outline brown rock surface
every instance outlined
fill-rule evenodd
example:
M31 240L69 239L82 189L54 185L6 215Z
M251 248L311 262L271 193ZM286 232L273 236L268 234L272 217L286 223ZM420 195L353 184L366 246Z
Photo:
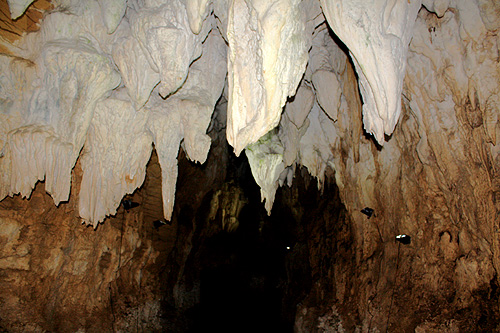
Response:
M149 267L154 264L159 252L153 245L151 237L153 227L137 222L143 215L137 211L126 212L123 208L96 231L81 224L76 212L76 200L72 197L70 201L57 207L50 203L50 196L45 192L43 183L39 183L28 201L17 197L4 199L0 205L1 237L0 272L1 327L9 331L77 331L128 330L140 323L144 329L158 329L158 322L153 320L159 310L159 301L148 291L159 284L149 279L157 280L151 273ZM76 193L81 172L78 165L74 172L72 193ZM147 324L143 324L140 320L146 320Z

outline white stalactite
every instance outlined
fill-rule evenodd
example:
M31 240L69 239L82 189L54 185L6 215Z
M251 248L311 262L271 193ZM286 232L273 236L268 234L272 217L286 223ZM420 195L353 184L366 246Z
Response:
M226 70L226 63L223 51L224 42L220 35L217 31L213 31L203 44L203 55L191 67L189 76L182 88L165 101L157 95L144 107L150 114L148 126L154 137L154 141L162 171L162 190L164 209L164 217L170 221L174 203L177 174L177 158L180 141L184 138L184 146L189 159L203 163L205 162L210 146L210 139L206 133L216 103L222 92Z
M83 146L89 125L93 115L96 102L120 83L120 77L113 68L109 60L86 43L70 41L57 41L46 44L37 63L40 77L31 84L35 86L22 127L9 130L7 147L10 164L10 186L7 194L21 193L25 197L29 196L36 181L45 179L46 190L52 195L56 204L68 200L71 181L71 171Z
M253 0L234 0L230 6L227 35L229 43L228 72L229 90L227 138L237 155L249 144L255 142L270 130L278 125L282 109L288 96L294 96L307 62L307 52L310 46L310 34L306 29L305 7L309 3L296 0L257 1Z
M339 188L343 190L353 178L336 171L356 173L367 188L359 197L373 192L374 158L362 133L357 91L344 82L355 79L344 51L331 36L328 24L349 49L359 78L359 86L363 99L363 120L365 128L381 145L394 128L401 112L401 95L407 63L412 67L408 82L422 82L419 70L424 67L429 86L408 89L411 107L419 111L447 110L461 103L470 105L474 114L466 115L474 128L484 125L488 140L495 144L499 140L496 62L495 31L500 28L494 3L468 1L388 0L180 0L56 0L55 10L45 16L39 32L28 34L8 49L16 55L0 55L0 198L17 193L29 196L36 182L43 179L56 204L69 198L71 171L80 155L83 175L79 201L81 218L95 226L107 216L115 213L122 196L141 186L148 157L154 143L162 170L162 187L165 218L171 219L175 196L178 152L181 145L190 160L204 164L211 144L207 131L213 111L226 83L227 111L227 138L237 155L245 150L267 210L271 210L277 186L291 182L296 165L304 165L322 184L327 168L334 169ZM422 4L435 13L441 22L440 35L432 34L422 22L414 23ZM8 0L12 17L22 15L31 2ZM418 134L423 138L416 149L424 161L428 149L428 131ZM451 98L435 68L445 68L446 84L453 86L453 96L460 96L459 102ZM398 156L391 145L384 156ZM345 145L350 139L355 146L351 151ZM445 123L447 129L457 121L448 119ZM415 32L410 57L408 46ZM469 45L467 50L453 45Z
M195 35L190 28L186 6L179 0L171 0L160 5L143 8L132 17L132 34L137 39L145 54L152 69L159 73L161 81L158 87L159 94L165 98L179 89L185 82L190 64L201 55L202 43L212 28L211 21L204 25L204 30Z
M261 189L261 200L265 202L265 207L269 215L270 215L275 196L275 193L278 187L278 180L281 174L285 169L283 161L283 148L275 130L272 130L255 143L251 144L245 149L245 153L248 159L254 179Z
M321 0L323 11L330 26L339 38L346 44L349 49L359 77L359 84L364 103L363 107L364 125L367 132L373 134L379 144L384 145L384 134L390 135L393 131L401 111L401 95L406 66L406 59L416 17L421 5L421 0L400 1L396 0L379 0L368 2L361 0Z
M136 112L125 91L119 91L109 98L97 103L93 119L88 132L87 139L81 158L83 173L79 196L79 215L87 223L95 226L107 216L115 214L118 207L124 195L131 193L143 183L145 177L146 165L151 155L153 138L146 128L146 123L148 119L148 114L144 112Z

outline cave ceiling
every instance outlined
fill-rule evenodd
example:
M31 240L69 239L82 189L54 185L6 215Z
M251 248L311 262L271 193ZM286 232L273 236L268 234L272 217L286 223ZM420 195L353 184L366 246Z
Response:
M10 18L3 19L0 61L0 198L17 194L29 197L37 181L43 181L55 204L69 200L72 170L79 158L83 172L78 211L83 222L94 226L116 212L122 198L143 184L146 166L154 145L162 171L162 194L165 219L171 218L175 195L179 146L190 160L204 164L212 141L207 134L218 101L227 99L226 136L236 155L246 154L266 208L270 213L277 187L292 183L296 166L305 166L321 187L328 170L333 170L347 208L353 212L363 205L380 206L376 187L401 178L401 160L409 146L419 155L420 167L445 165L449 160L463 162L442 171L444 181L457 178L469 158L457 130L462 119L473 129L481 127L486 143L485 154L494 159L498 154L497 144L499 95L498 90L498 4L484 0L415 1L309 0L200 0L26 1L12 0L2 3L3 16L9 8ZM404 115L411 115L412 123L401 139L393 134ZM409 185L399 185L402 201ZM462 147L453 152L439 144ZM454 112L469 107L469 113Z

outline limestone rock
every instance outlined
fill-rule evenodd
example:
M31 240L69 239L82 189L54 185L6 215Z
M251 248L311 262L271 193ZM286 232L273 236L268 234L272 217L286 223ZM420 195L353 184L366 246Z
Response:
M31 323L21 327L27 331L75 331L85 326L66 321L66 326L57 327L58 318L89 318L93 310L111 318L110 304L126 304L127 300L116 296L122 285L109 285L114 280L141 290L141 277L158 253L147 239L153 230L145 230L139 212L128 218L117 207L124 194L133 192L143 182L146 163L154 142L161 168L161 203L158 184L151 192L155 193L154 217L163 208L164 218L186 220L183 233L177 238L175 221L168 231L166 250L175 286L169 296L177 304L196 304L198 281L181 281L188 261L197 262L190 249L203 233L196 219L206 213L212 220L224 215L219 229L233 230L238 224L237 216L249 210L238 191L226 190L236 195L225 200L210 182L227 176L214 170L194 187L184 180L205 170L179 157L202 163L207 160L214 133L224 133L227 118L227 139L238 155L244 149L269 213L279 185L290 184L295 171L308 170L326 194L334 178L346 211L327 205L321 207L325 221L312 219L303 208L290 207L294 220L307 221L298 237L308 241L292 250L291 260L302 250L301 260L310 264L311 287L298 309L296 327L313 332L316 328L355 331L405 331L419 329L498 330L498 273L500 266L498 215L500 208L499 42L499 4L491 0L362 1L358 0L220 0L146 0L96 1L58 0L54 11L46 14L39 33L30 33L8 47L11 55L0 55L0 198L17 193L32 199L9 198L0 203L0 261L2 281L2 317ZM194 214L189 204L174 209L176 188L184 199L213 205ZM300 187L288 189L290 202L309 193L309 178L299 179ZM237 158L221 152L226 143L218 140L212 158L227 163ZM108 216L107 221L97 233L78 225L77 210L84 221L95 226ZM142 306L157 317L159 300L143 299ZM9 1L13 15L21 15L28 2ZM393 237L401 232L410 235L413 243L399 246ZM19 288L26 281L39 281L42 276L45 284ZM360 211L366 206L375 210L370 219ZM364 134L362 121L380 145ZM158 182L160 169L157 163L151 182ZM44 191L50 192L59 208L53 207ZM98 299L102 294L120 301ZM72 297L89 308L77 307ZM486 315L475 304L486 305ZM289 261L286 270L293 272L293 262ZM142 322L134 311L133 323ZM120 269L120 259L128 270ZM72 185L74 197L68 197Z
M116 29L120 23L125 13L127 6L127 0L99 0L99 5L101 6L101 10L103 14L103 19L106 26L108 34L112 34Z
M146 235L151 235L150 226L139 222L139 214L132 212L125 214L122 208L118 217L110 218L96 231L81 225L78 221L76 207L77 195L71 197L69 202L54 208L52 200L44 191L43 184L39 183L28 201L18 197L5 199L0 204L0 261L2 305L2 327L11 331L27 330L32 331L73 331L93 329L98 330L114 327L118 330L127 331L135 327L138 316L130 316L130 312L137 314L149 322L144 326L147 330L158 330L158 299L149 291L140 296L136 294L140 285L159 290L150 283L157 280L153 267L160 254L159 242L155 242ZM77 165L73 174L72 193L78 193L81 171Z
M194 35L189 25L188 13L184 4L179 0L174 0L159 4L152 3L152 6L142 8L132 18L132 29L133 35L139 42L145 54L152 69L159 73L161 81L158 87L159 93L165 98L179 89L185 82L190 64L201 55L201 45L212 27L210 23L204 25L204 31Z
M207 17L208 15L210 0L184 0L188 16L191 29L194 34L198 34L202 31L203 22Z
M335 53L331 54L330 49L341 50L333 46L334 43L326 26L322 25L321 29L317 29L313 41L310 53L308 66L311 72L311 81L314 87L315 95L319 105L333 121L337 121L338 116L338 112L340 108L342 88L336 72L332 65L336 65L342 67L342 64L335 64L336 59L345 59L341 54Z
M180 142L184 138L184 146L190 159L203 163L207 156L210 146L211 139L205 134L209 124L216 103L222 92L226 72L225 59L223 52L224 43L218 32L213 31L204 43L204 54L191 67L190 74L184 86L165 101L158 96L154 97L145 107L150 114L147 126L154 136L154 141L162 171L162 192L165 218L170 221L174 203L177 173L177 156Z
M213 30L209 35L203 45L203 53L201 57L192 64L189 70L189 76L185 84L172 98L179 101L179 106L183 111L182 123L184 127L184 138L183 145L189 159L201 163L205 162L210 146L211 141L206 132L211 120L216 104L222 93L227 72L226 51L226 47L223 39L217 30Z
M178 125L181 123L181 110L178 108L169 108L169 103L163 103L162 98L156 97L145 107L149 114L148 127L152 134L162 172L162 194L164 214L166 219L170 221L174 203L177 174L177 158L179 147L183 134L183 127Z
M314 104L308 117L309 125L300 142L299 163L307 168L310 174L314 177L318 178L318 187L322 185L326 168L328 164L331 155L329 143L329 138L335 139L336 135L335 128L330 120L321 109L317 103Z
M255 143L250 145L244 150L247 157L255 180L261 189L261 200L265 202L265 208L270 216L276 190L278 187L278 180L280 175L285 168L283 161L283 148L275 131L271 131Z
M145 168L151 154L153 138L146 130L146 123L149 116L144 112L136 112L127 98L117 95L97 103L95 113L88 132L84 151L81 157L83 176L79 196L79 215L87 223L95 226L107 216L114 215L122 199L126 194L130 194L143 183L145 175Z
M299 87L297 93L292 100L286 104L285 111L281 118L280 122L278 135L284 148L283 159L285 166L291 166L296 162L299 149L299 144L300 140L309 126L309 122L307 117L314 104L314 100L315 98L313 90L309 87L303 81Z
M23 225L14 219L2 218L0 221L0 243L1 241L3 251L0 260L0 265L1 269L7 269L22 270L26 271L30 270L30 257L29 252L30 248L29 244L24 243L20 240L21 232L23 228Z
M228 19L230 4L231 0L216 0L218 1L213 1L212 6L213 4L214 15L217 21L217 27L219 30L222 36L226 41L227 43L227 31Z
M9 56L0 54L0 82L1 86L0 95L0 113L2 116L2 120L0 123L0 151L2 156L6 155L5 147L8 141L8 135L11 130L22 126L27 116L26 111L29 105L29 99L33 92L32 84L36 77L36 71L35 64L28 60L22 58ZM0 189L9 182L4 180L0 185ZM7 189L3 188L0 193L6 193ZM1 198L7 194L0 194Z
M415 20L421 4L421 0L409 1L394 1L378 0L368 4L364 1L354 0L321 0L322 7L329 24L342 41L348 46L360 80L360 88L364 103L363 107L364 125L367 132L373 134L379 144L384 145L384 133L390 135L393 131L401 111L401 94L406 64L406 58Z
M71 180L71 170L74 165L85 140L87 130L93 115L96 102L120 83L120 77L111 66L109 60L87 44L67 41L58 41L46 45L43 51L39 63L42 78L34 82L35 88L24 120L23 127L11 130L6 148L8 160L2 160L2 164L6 172L10 172L10 185L8 194L20 193L24 196L29 196L36 181L46 179L46 189L53 197L56 204L68 199Z
M229 89L227 137L237 156L250 143L255 142L278 124L282 109L288 96L294 95L307 63L307 51L310 46L310 38L306 28L305 7L310 3L293 0L262 1L236 0L230 6L227 36L229 41L228 62L228 75Z
M141 109L148 100L153 89L160 81L160 75L151 68L143 51L138 41L132 37L126 37L117 41L113 49L113 59L119 69L126 88L136 110Z

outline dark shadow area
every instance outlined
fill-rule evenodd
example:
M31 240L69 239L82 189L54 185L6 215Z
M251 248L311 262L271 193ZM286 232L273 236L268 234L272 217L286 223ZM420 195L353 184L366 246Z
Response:
M297 172L295 184L292 188L286 187L278 190L271 215L267 216L260 198L260 190L253 180L245 157L241 157L234 163L235 171L231 176L237 177L237 183L244 189L248 202L239 213L239 227L233 232L221 231L200 242L199 258L200 302L190 312L191 332L215 331L220 332L293 332L294 325L298 304L306 299L312 289L313 275L310 265L310 246L308 239L316 223L322 223L323 216L319 213L326 205L330 205L332 210L341 209L336 186L330 186L322 191L318 190L316 181L305 173ZM325 232L325 237L332 236Z
M214 137L207 161L203 166L187 161L181 148L179 155L179 170L174 211L171 224L152 231L156 245L160 250L158 276L161 287L161 327L166 332L293 332L298 312L307 305L320 315L332 307L324 299L335 290L320 292L315 289L324 284L320 279L333 277L330 267L335 250L334 231L344 227L338 223L343 208L335 185L325 183L322 190L318 189L316 180L304 169L297 169L292 187L285 186L277 190L271 216L266 213L261 197L260 189L253 177L245 154L235 157L223 136Z
M253 180L246 157L243 155L237 158L233 156L233 169L228 173L228 177L244 190L248 202L242 209L238 217L239 227L233 232L222 230L203 241L199 261L202 265L200 276L200 302L192 312L192 332L212 331L223 332L291 332L293 323L286 323L281 316L281 303L283 295L280 284L286 277L284 261L285 251L284 252L285 237L277 237L280 233L273 228L268 227L271 223L260 200L260 190ZM278 218L286 220L287 216Z

